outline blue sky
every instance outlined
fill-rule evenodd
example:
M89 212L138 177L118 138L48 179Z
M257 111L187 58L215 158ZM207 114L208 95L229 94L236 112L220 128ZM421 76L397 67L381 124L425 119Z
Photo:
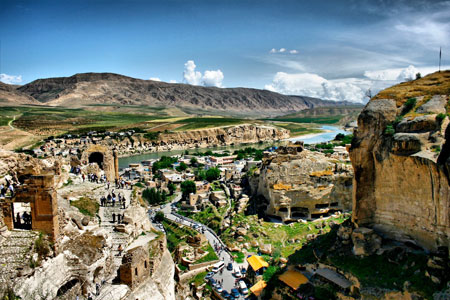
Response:
M1 43L0 80L10 83L23 84L39 78L66 76L84 72L112 72L143 79L150 79L227 87L246 87L263 88L287 94L299 94L339 100L362 101L367 88L377 90L420 72L424 74L436 70L439 47L443 46L443 59L444 65L450 46L450 1L384 1L380 0L278 1L213 0L123 1L99 0L81 1L40 1L0 0L0 37Z

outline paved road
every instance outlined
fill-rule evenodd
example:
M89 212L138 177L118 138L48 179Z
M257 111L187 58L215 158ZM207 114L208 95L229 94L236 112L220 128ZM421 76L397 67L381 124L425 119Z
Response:
M215 249L215 245L220 245L223 249L227 249L225 245L214 233L211 229L204 225L200 223L184 217L172 212L172 208L175 207L176 203L181 200L181 194L179 194L170 204L166 204L161 210L164 214L167 219L177 222L177 223L192 227L196 224L200 226L199 229L204 228L205 229L203 233L208 240L211 246ZM222 288L230 292L232 288L237 288L235 283L236 279L233 275L233 271L229 271L226 267L230 262L233 263L233 269L236 268L243 267L247 268L247 262L240 264L236 263L229 252L224 250L220 251L216 251L217 256L223 261L225 262L225 267L222 272L216 273L213 277L216 281L223 280ZM242 295L239 299L245 299Z

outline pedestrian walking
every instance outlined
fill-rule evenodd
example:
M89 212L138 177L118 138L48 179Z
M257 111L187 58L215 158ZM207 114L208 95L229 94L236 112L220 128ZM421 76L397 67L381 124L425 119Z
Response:
M115 223L116 215L115 213L112 213L112 217L113 221L111 222Z

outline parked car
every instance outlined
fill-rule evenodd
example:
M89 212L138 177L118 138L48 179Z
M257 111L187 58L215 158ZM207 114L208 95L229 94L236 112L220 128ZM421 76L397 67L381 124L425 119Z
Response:
M213 277L214 273L213 272L209 272L205 275L205 279L209 279L209 278Z
M227 268L228 271L232 271L233 269L233 265L230 261L230 263L228 263Z
M245 276L246 274L246 270L247 272L246 268L242 268L241 272L242 276Z
M222 285L221 287L218 283L218 285L216 285L216 289L218 293L222 293L223 291Z
M236 266L234 270L234 274L233 275L237 278L241 278L242 276L241 271L240 273L239 267Z
M215 279L211 277L210 279L209 277L209 281L212 286L215 286L217 282L216 281Z
M227 292L229 291L223 290L222 292L222 296L226 299L230 299L231 297L231 295Z
M234 288L232 289L231 290L231 295L232 293L233 297L238 298L240 297L240 293L239 293L238 289Z

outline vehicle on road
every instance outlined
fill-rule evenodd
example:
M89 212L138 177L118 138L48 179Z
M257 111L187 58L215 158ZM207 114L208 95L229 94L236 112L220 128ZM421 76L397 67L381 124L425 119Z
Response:
M241 278L242 276L241 271L240 273L239 267L236 266L234 270L234 274L233 275L237 278Z
M226 299L230 299L231 297L231 296L228 291L224 290L222 292L222 296Z
M216 285L216 289L218 293L219 293L223 292L223 288L219 285Z
M241 273L244 278L245 276L247 271L246 268L242 268Z
M239 298L240 297L240 293L239 293L238 289L234 288L232 289L231 290L231 295L236 298Z
M243 295L249 294L248 293L248 289L246 283L242 280L240 280L239 283L239 288L241 291Z
M230 261L230 263L228 263L227 268L228 271L232 271L233 269L233 265Z
M214 265L212 271L212 272L216 273L224 268L225 264L222 260L221 262L219 262L215 264Z
M213 272L208 272L205 276L205 280L209 280L209 278L212 278L214 274Z

